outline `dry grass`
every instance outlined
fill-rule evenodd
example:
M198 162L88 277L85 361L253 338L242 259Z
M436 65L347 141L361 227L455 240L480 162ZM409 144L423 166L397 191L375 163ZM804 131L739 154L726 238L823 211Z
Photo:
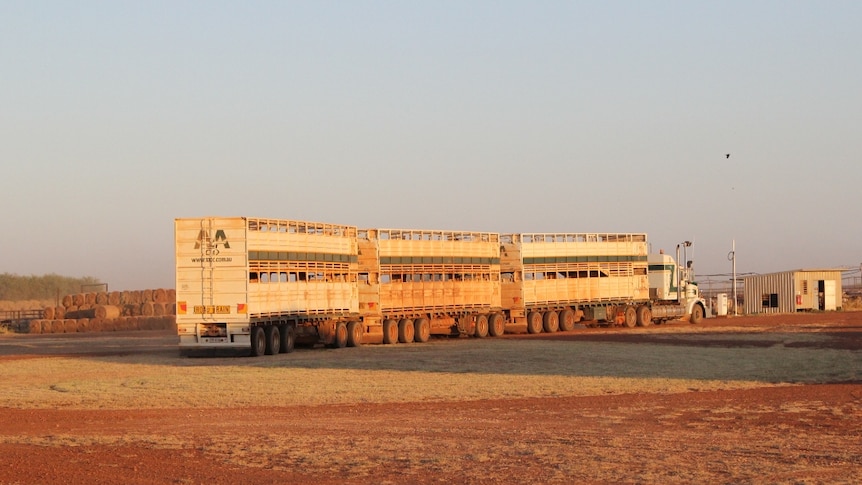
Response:
M815 334L769 334L776 344L768 347L744 346L746 338L763 344L764 334L727 336L743 346L729 348L677 345L531 340L443 340L415 346L371 346L340 350L304 350L267 358L178 358L175 351L110 357L55 357L0 361L0 407L16 408L134 409L138 408L223 407L439 401L642 393L674 393L695 390L736 389L785 384L847 381L862 379L862 356L857 352L828 349L792 348L787 344L829 338ZM696 345L698 334L687 337Z

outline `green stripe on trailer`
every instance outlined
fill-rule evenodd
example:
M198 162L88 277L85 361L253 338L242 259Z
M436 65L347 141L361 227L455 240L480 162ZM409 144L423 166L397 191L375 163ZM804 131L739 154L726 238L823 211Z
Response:
M306 252L268 251L249 251L249 261L287 261L310 262L328 262L351 263L358 263L358 255L348 254L322 253Z
M621 262L643 262L647 261L647 256L567 256L545 257L530 257L524 258L523 262L525 265L534 264L550 264L573 263L598 263Z

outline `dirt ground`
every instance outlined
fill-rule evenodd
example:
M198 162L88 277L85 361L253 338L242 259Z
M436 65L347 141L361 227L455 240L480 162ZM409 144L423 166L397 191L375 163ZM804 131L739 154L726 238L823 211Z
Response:
M857 379L770 385L752 389L503 399L438 402L360 403L328 405L146 409L78 409L0 408L0 484L35 483L219 484L248 483L395 484L650 483L858 483L862 474L862 383ZM692 347L777 346L773 333L818 333L828 338L789 341L786 346L841 350L855 356L862 351L862 312L711 319L697 326L697 338L692 338L691 326L677 323L638 333L625 329L583 329L551 335L506 335L505 339L552 339L556 341L639 343L655 342ZM58 345L40 346L38 336L0 339L0 361L109 352L98 338L70 335ZM172 335L141 331L137 346L123 348L125 352L145 352L171 345ZM151 446L141 436L183 436L173 447L164 442ZM4 376L0 374L0 388L15 385Z

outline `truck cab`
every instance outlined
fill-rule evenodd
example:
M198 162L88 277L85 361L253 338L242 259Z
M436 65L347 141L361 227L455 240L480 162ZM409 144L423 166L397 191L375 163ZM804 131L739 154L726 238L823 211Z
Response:
M691 323L698 323L706 314L706 303L701 297L697 283L693 281L693 270L690 262L682 269L670 255L661 253L648 255L648 271L649 287L653 318L664 321L688 315Z

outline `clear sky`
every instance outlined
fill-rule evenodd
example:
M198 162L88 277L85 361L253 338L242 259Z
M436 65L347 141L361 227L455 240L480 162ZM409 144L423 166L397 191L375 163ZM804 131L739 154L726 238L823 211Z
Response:
M116 290L170 287L174 285L173 218L215 215L297 219L376 227L525 232L647 232L654 252L691 239L697 273L729 273L731 241L736 240L738 273L860 265L862 233L862 2L856 1L353 1L0 1L0 272L31 275L95 276Z

